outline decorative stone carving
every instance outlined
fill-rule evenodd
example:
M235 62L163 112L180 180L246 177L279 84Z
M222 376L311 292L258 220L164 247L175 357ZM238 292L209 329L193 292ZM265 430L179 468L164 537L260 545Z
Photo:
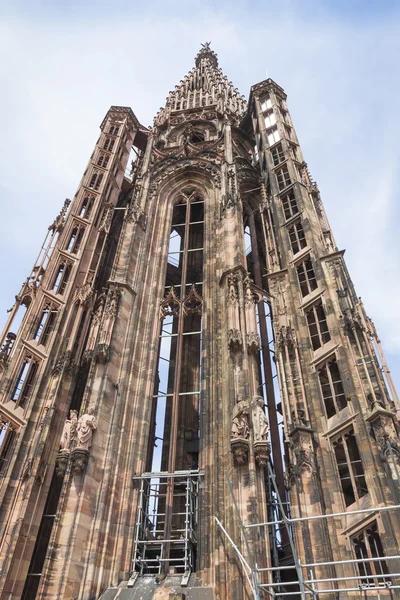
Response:
M105 231L103 232L108 233L110 229L112 219L114 210L114 206L112 203L108 202L104 205L104 209L101 222L99 228L99 232Z
M75 442L77 425L78 421L77 417L78 411L76 410L71 410L69 419L67 418L64 424L60 442L60 449L56 458L56 475L63 478L67 468L73 443Z
M66 351L61 354L61 355L57 360L54 365L51 372L52 377L57 375L63 371L68 371L72 369L73 363L71 359L71 353L70 351Z
M295 426L289 434L291 452L294 454L293 477L300 477L304 475L311 477L316 471L316 460L313 443L313 431L310 427Z
M251 401L251 415L253 434L253 446L256 463L261 467L266 467L270 454L270 444L268 440L268 432L269 430L268 421L264 411L264 399L260 396L254 396Z
M56 460L55 466L56 474L59 477L64 477L66 471L68 466L71 453L69 450L60 450L57 455Z
M91 407L89 407L87 413L81 416L77 422L76 431L78 443L76 448L88 451L91 445L92 440L93 432L97 428L97 424L96 420L94 416L94 409Z
M202 313L203 300L196 290L195 286L193 283L189 292L185 298L183 302L183 311L185 315L200 314Z
M80 286L76 289L74 301L83 306L87 304L92 296L93 294L93 289L91 283L92 282L86 281L85 283Z
M67 418L65 422L61 437L60 446L60 450L70 451L72 444L75 439L77 429L78 417L77 419L78 410L71 410L69 419Z
M257 322L255 304L255 298L251 286L251 281L249 277L246 277L244 281L245 295L245 309L246 331L246 342L249 353L257 353L260 348L260 339L257 330Z
M133 202L128 208L126 214L126 219L128 222L131 221L138 224L140 228L144 231L146 228L147 219L147 215L141 210L140 206L137 202Z
M70 457L71 459L71 468L72 472L76 475L81 475L84 471L88 463L89 455L89 451L84 449L79 448L75 448L71 453Z
M268 421L264 411L264 401L263 397L259 396L255 396L252 398L251 405L252 423L254 435L254 439L256 442L267 441L269 428Z
M89 450L92 441L93 431L98 427L94 415L94 409L90 406L87 412L79 418L76 428L77 438L78 442L76 447L72 451L70 455L72 472L77 475L82 474L88 462L90 453Z
M229 329L227 333L227 335L228 345L231 351L235 353L239 352L242 348L243 344L241 331L237 329Z
M166 296L160 305L160 313L162 317L169 316L167 315L177 316L179 315L180 307L180 301L176 295L175 290L173 286L171 286Z
M249 424L249 418L250 408L248 399L244 399L242 395L238 395L236 401L233 411L231 429L231 448L236 466L242 466L248 463L249 443L249 437L250 433Z
M121 290L116 286L114 286L109 289L107 297L107 303L104 311L102 328L101 328L98 346L97 346L95 355L97 361L103 363L107 362L109 350L114 324L118 309L119 299L121 295Z
M85 351L82 357L82 363L86 364L92 359L96 345L97 340L101 322L103 315L106 298L106 296L103 292L98 298L96 308L93 314L92 322L91 323L87 342Z
M372 407L371 414L366 418L371 424L375 439L379 448L382 460L388 460L392 451L398 461L400 458L400 441L394 420L394 415L389 411L385 409L380 405L375 402Z
M243 345L242 336L240 329L239 304L237 289L238 282L238 278L237 274L230 273L228 276L228 298L227 305L228 309L227 313L228 323L228 345L231 351L235 353L241 350Z
M16 334L12 332L8 332L8 333L2 347L1 346L0 355L0 362L4 365L6 365L16 338Z
M54 233L58 231L61 231L64 225L65 221L66 214L71 201L70 199L66 198L64 202L64 204L59 214L55 219L53 223L50 225L48 229Z

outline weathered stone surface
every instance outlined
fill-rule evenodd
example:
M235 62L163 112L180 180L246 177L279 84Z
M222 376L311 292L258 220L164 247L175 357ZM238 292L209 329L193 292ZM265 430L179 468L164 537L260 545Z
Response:
M277 490L295 518L350 511L334 519L301 521L293 526L296 551L302 563L345 561L341 566L316 566L312 576L324 579L324 590L337 576L356 577L360 574L354 561L362 543L381 542L383 554L399 555L400 525L397 512L353 513L356 509L398 504L400 406L375 328L355 290L325 215L318 186L313 182L301 152L282 88L269 79L252 86L248 104L218 67L218 57L206 42L196 57L196 65L171 92L149 128L142 126L129 107L112 106L103 120L100 135L73 201L67 200L50 228L40 255L16 299L0 347L1 415L0 500L2 515L0 599L53 600L147 600L248 600L253 596L238 555L216 522L217 518L247 561L268 568L276 555L283 564L293 564L287 531L282 527L278 537L265 527L248 529L248 547L240 527L277 519L271 508L273 482L267 479L269 458L273 459ZM27 311L19 332L12 332L12 323L22 305ZM149 470L169 472L159 484L159 476L140 480ZM399 573L397 561L390 561L389 569ZM136 157L127 173L132 146ZM260 583L268 582L266 572L259 573ZM139 577L132 588L133 568ZM271 547L277 537L283 548ZM379 588L381 598L392 592ZM335 600L336 591L323 597Z

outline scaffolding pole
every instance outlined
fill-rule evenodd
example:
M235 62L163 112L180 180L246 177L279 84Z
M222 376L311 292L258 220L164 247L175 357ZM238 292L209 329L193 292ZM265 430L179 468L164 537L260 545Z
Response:
M252 587L253 595L255 600L260 600L260 591L258 579L257 567L252 554L247 536L245 527L242 521L241 517L233 490L232 483L229 476L228 472L226 470L226 476L230 492L233 502L238 518L240 528L245 542L248 555L249 562L251 563L251 572L253 583L253 589Z

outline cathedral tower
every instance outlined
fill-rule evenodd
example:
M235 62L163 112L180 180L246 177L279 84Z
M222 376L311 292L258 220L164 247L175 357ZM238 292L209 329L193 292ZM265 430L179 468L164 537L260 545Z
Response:
M193 68L170 93L150 128L142 126L130 108L111 106L100 127L101 133L73 200L67 200L51 226L30 274L17 296L2 335L0 358L1 451L0 456L0 600L185 598L195 600L239 600L272 598L394 598L400 585L399 538L399 403L376 330L355 290L326 218L318 188L306 167L282 90L271 78L252 87L248 104L218 66L217 56L206 42L198 54Z

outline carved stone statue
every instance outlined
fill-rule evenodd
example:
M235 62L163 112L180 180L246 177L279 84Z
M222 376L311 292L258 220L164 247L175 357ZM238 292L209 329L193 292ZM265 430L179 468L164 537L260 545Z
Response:
M60 446L60 450L67 451L71 451L71 445L76 433L77 423L78 422L77 415L77 410L71 410L69 419L66 419L61 437Z
M234 408L231 429L231 440L238 439L238 438L247 439L249 438L249 424L248 420L249 408L248 401L245 400L241 394L237 396L236 404Z
M259 396L254 396L251 402L252 412L252 422L255 442L262 442L267 441L269 428L267 418L264 411L264 401L263 397Z
M233 411L231 427L231 448L236 466L243 466L248 462L249 446L249 416L250 408L248 399L244 399L242 395L238 395L236 401Z
M93 431L97 428L97 424L94 415L94 410L91 406L86 413L80 417L77 426L77 433L78 443L77 448L87 450L90 448L93 434Z

